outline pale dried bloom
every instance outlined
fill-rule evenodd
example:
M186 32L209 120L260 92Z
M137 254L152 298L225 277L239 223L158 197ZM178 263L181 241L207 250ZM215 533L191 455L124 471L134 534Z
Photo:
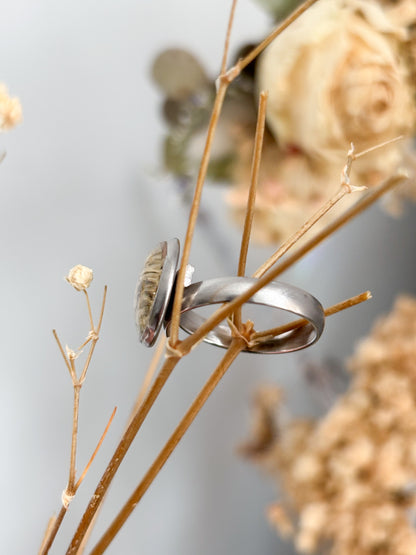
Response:
M9 96L8 91L5 85L0 84L0 131L6 131L11 129L15 126L22 121L22 110L20 102L18 98L13 98Z
M255 459L278 479L293 512L298 514L298 525L294 540L300 552L310 553L327 544L326 553L333 555L373 555L379 553L385 555L410 555L415 553L416 535L408 512L416 508L416 300L401 296L390 315L378 321L369 337L363 340L349 364L353 377L349 390L337 401L333 408L321 421L309 426L303 421L294 421L287 428L280 426L273 446L269 446L262 459Z
M67 282L71 285L78 291L86 290L89 286L93 278L93 271L89 268L82 265L77 265L70 270L67 277L65 278Z
M368 0L320 0L272 43L261 57L258 66L258 90L269 90L267 122L280 145L294 145L308 155L325 163L340 165L351 140L359 152L402 134L410 134L415 125L415 112L406 67L398 53L400 44L406 39L405 29L392 23L380 6ZM364 158L357 164L355 170L368 185L374 183L374 177L390 175L401 160L401 145L394 143Z
M411 149L410 138L416 127L416 113L414 99L414 70L410 54L410 16L400 16L369 0L320 0L274 41L259 58L256 73L258 90L268 90L267 123L272 135L266 133L260 172L253 231L254 239L261 243L278 243L291 235L339 188L339 177L350 143L354 143L357 153L402 135L404 140L391 143L355 161L351 172L351 184L358 186L375 186L388 177L400 166L405 166L411 175L416 173L416 165ZM236 159L233 169L234 188L226 196L234 217L240 224L244 219L250 176L252 137L241 128L235 137ZM399 212L402 198L416 198L415 186L407 184L392 196L387 207L392 212ZM314 227L317 231L358 199L356 195L349 195Z
M344 158L339 165L318 165L309 157L295 149L283 152L270 135L266 135L264 144L254 211L253 238L257 243L267 244L280 242L292 235L303 225L306 219L319 209L336 191L340 184L340 174L345 162L347 149L344 153ZM233 218L242 226L245 217L250 179L252 145L252 138L242 133L234 139L238 158L233 167L233 181L235 185L227 192L226 201L230 208ZM343 199L342 203L334 206L331 211L331 218L345 210L346 206L357 199L355 194ZM328 219L324 216L314 228L319 229L327 223Z

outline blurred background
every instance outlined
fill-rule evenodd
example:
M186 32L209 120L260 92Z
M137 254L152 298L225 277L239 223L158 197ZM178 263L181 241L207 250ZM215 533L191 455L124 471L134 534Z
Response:
M161 148L164 126L160 116L161 96L149 77L152 61L161 49L173 46L191 49L213 75L219 70L229 5L221 0L145 2L95 0L64 2L17 0L3 7L0 23L0 79L23 104L24 122L13 131L0 135L0 149L8 152L0 167L1 288L0 293L1 390L0 412L3 432L3 455L0 460L2 548L7 555L37 553L49 517L59 510L61 493L67 482L72 412L72 385L51 332L56 327L62 342L76 349L89 331L84 298L62 279L73 265L83 264L95 270L90 295L97 318L104 284L110 288L101 335L81 396L78 471L83 469L115 405L118 409L115 421L87 477L72 503L51 553L63 554L83 511L120 437L153 352L138 343L132 307L136 279L147 253L161 240L176 236L183 242L188 211L173 180L161 170ZM284 280L311 291L327 306L370 288L374 300L331 318L320 342L303 353L275 357L242 355L228 373L107 553L120 554L242 555L295 553L268 525L264 513L277 494L272 482L235 454L236 446L247 436L250 422L250 397L258 384L275 383L284 387L289 415L319 416L325 409L320 393L306 382L302 369L307 362L344 361L378 315L389 310L398 292L415 293L414 264L414 206L408 206L400 219L393 219L376 206L352 222L284 275ZM161 395L119 471L91 539L92 546L139 481L224 352L203 344L178 366ZM228 218L221 187L208 185L202 198L206 221L197 228L191 259L197 280L233 273L237 265L239 232ZM263 11L250 0L240 0L232 37L232 53L243 43L256 41L268 31L270 22ZM273 249L252 246L247 271L252 271Z

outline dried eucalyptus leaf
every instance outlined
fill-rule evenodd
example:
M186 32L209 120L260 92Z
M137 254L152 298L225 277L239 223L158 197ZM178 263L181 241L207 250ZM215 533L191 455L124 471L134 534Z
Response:
M269 12L277 21L286 17L296 8L301 4L303 0L256 0L256 2Z
M181 99L205 87L209 82L204 70L198 60L190 53L181 49L170 49L164 51L158 55L153 64L152 71L152 76L154 80L167 96L174 99Z

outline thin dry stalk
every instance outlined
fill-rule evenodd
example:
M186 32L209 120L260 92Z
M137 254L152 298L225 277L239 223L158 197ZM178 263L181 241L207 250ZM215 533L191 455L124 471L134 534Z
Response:
M55 523L57 517L53 516L49 519L42 542L38 552L38 555L40 555L45 546L52 529Z
M175 448L226 372L246 344L242 338L238 337L233 340L225 355L196 398L162 450L142 480L119 513L100 540L91 552L91 555L97 555L102 554L109 545L139 502Z
M300 327L308 323L306 319L299 319L284 325L259 332L255 332L253 335L253 341L260 339L267 340ZM324 310L325 316L326 317L330 316L351 307L366 301L372 298L370 291L367 291L331 306Z
M237 297L219 309L213 314L191 335L185 339L177 346L177 350L183 356L208 333L239 307L241 306L258 291L284 272L307 253L314 248L321 242L377 200L383 194L405 180L407 176L399 174L390 178L377 188L369 192L352 207L318 234L311 240L306 243L285 260L278 266L270 270L243 294Z
M76 461L78 434L79 406L80 393L99 336L105 307L107 288L105 285L101 308L99 322L96 329L94 325L89 297L87 292L84 288L91 329L88 338L83 344L84 345L91 341L90 349L80 377L77 377L75 366L75 358L78 355L72 352L66 355L57 334L56 330L52 330L59 349L70 374L74 392L73 411L73 418L71 440L71 447L68 483L62 495L62 506L53 524L44 540L43 544L40 550L40 555L46 555L51 547L62 522L65 516L70 503L83 479L85 472L80 480L76 484ZM92 458L95 458L96 449Z
M225 41L221 66L220 75L224 74L226 71L229 48L230 44L231 32L233 25L235 13L237 2L237 0L233 0L228 21Z
M161 357L165 350L166 342L166 336L162 336L164 337L160 338L153 356L139 391L133 408L130 416L129 423L130 423L134 415L140 407L153 379L159 364Z
M159 340L159 341L141 386L127 424L127 428L129 426L134 416L143 402L145 396L148 391L160 361L160 359L165 349L166 341L166 335ZM84 536L76 553L80 555L84 550L96 521L101 511L97 510ZM104 495L100 502L100 506L103 504L105 497Z
M279 265L278 269L274 270L276 277L292 266L305 255L312 250L319 244L329 237L339 229L365 210L373 204L385 194L408 179L407 174L399 173L387 179L379 186L371 190L352 206L331 223L327 225L324 229L289 256Z
M243 277L245 274L248 250L253 221L256 195L263 143L268 93L262 92L260 95L257 121L254 144L250 184L244 224L241 243L237 275ZM234 323L237 328L241 328L241 307L234 313Z
M240 254L237 275L244 277L245 273L249 243L251 233L258 180L263 143L265 124L266 108L268 93L262 92L260 95L259 106L255 138L252 164L250 185L244 225L242 235Z
M289 266L340 227L373 203L383 194L394 186L406 179L404 175L397 175L388 180L378 188L371 191L354 206L319 234L311 241L306 244L282 265L270 274L263 276L256 285L255 291L251 291L237 298L220 309L205 322L196 332L180 343L176 350L170 349L171 355L165 362L155 383L155 385L163 374L163 383L151 389L138 414L142 413L140 418L136 414L136 421L133 419L130 429L139 423L138 430L152 404L181 356L186 355L198 341L199 341L234 310L245 302L258 290L263 287L262 280L266 284L283 271L282 266L286 270ZM67 552L67 555L74 554L88 526L88 520L92 519L98 505L97 500L104 494L112 479L133 438L129 437L129 443L125 443L124 436L118 449L114 455L91 501ZM172 354L176 352L176 358Z
M202 158L189 217L187 230L185 238L181 263L178 274L170 328L170 345L175 349L178 342L180 312L183 295L186 269L189 259L192 241L195 228L204 184L207 172L212 144L223 103L228 86L252 60L256 58L267 46L317 0L307 0L271 32L265 40L261 43L229 70L221 73L218 79L218 88L208 129L206 142ZM227 37L230 35L236 0L234 0L227 29ZM225 44L223 62L227 59L229 42L228 38Z
M354 160L372 151L380 148L396 140L394 139L380 144L357 154L355 152L354 145L352 144L347 156L347 160L344 168L341 174L341 183L338 192L332 197L291 237L268 259L254 272L253 277L258 278L263 276L289 249L303 237L308 230L316 223L343 198L347 195L357 191L361 191L366 189L366 187L358 187L350 185L350 176L352 165Z
M228 85L248 63L297 17L317 0L311 0L306 2L289 18L281 25L255 50L225 74L220 76L218 90L208 131L207 139L190 214L180 269L178 275L171 328L171 340L167 346L167 357L147 395L132 419L100 481L90 501L67 551L67 555L74 555L78 550L108 488L123 459L149 411L176 365L182 356L186 355L194 345L203 339L204 335L212 329L248 300L254 293L272 280L282 269L275 269L262 277L255 286L246 293L219 310L202 325L193 335L178 343L179 316L184 286L185 269L189 259L190 249L209 158L214 133L225 94ZM403 180L401 176L396 182ZM393 186L392 181L388 186ZM385 187L383 192L389 188ZM333 231L338 228L334 226Z
M78 437L79 408L79 401L80 397L81 385L76 383L73 387L74 396L73 407L73 419L72 434L71 449L70 462L69 475L68 482L66 490L67 495L71 497L75 494L76 464L77 441Z
M75 490L76 492L84 479L89 469L99 450L108 432L117 410L117 407L115 407L106 426L102 435L99 440L96 447L79 479L78 480L75 485Z
M179 356L170 355L165 361L154 382L150 388L142 404L132 419L121 439L103 475L92 496L69 546L67 551L67 555L73 555L77 553L83 539L112 481L129 448L148 413L179 360Z
M234 78L260 54L270 43L288 27L315 3L318 0L307 0L291 13L284 21L279 24L280 25L246 56L237 62L237 63L229 72Z
M213 139L227 88L232 81L239 73L253 58L251 53L230 70L220 75L218 88L208 129L206 141L189 217L181 262L177 277L177 283L173 305L171 327L171 335L167 347L167 358L141 406L133 417L91 499L67 551L67 555L74 555L77 551L115 474L132 442L147 415L174 368L182 356L190 350L183 349L177 349L180 314L184 287L186 267L189 259L193 235L198 214L202 191L207 171ZM277 36L317 0L307 0L298 10L277 27L261 45L256 50L256 56ZM223 60L226 60L232 21L236 2L233 2L229 20ZM227 315L233 311L227 311Z
M345 186L341 186L338 192L332 197L291 237L267 260L253 273L253 277L258 278L262 277L297 241L318 221L337 203L348 193L348 191Z

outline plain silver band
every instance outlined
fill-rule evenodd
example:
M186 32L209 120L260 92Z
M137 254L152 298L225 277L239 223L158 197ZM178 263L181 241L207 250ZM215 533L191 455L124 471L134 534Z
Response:
M244 350L253 353L273 354L290 352L306 348L318 340L324 328L325 317L322 306L318 300L307 292L288 284L277 282L271 282L256 293L246 302L263 305L292 313L297 316L308 321L308 324ZM201 315L196 314L192 311L199 307L231 301L245 292L259 280L254 278L238 277L223 277L192 284L184 289L180 323L181 328L188 333L192 333L202 325L205 320ZM225 348L229 347L232 339L230 327L226 324L222 323L212 330L204 339L208 343Z

